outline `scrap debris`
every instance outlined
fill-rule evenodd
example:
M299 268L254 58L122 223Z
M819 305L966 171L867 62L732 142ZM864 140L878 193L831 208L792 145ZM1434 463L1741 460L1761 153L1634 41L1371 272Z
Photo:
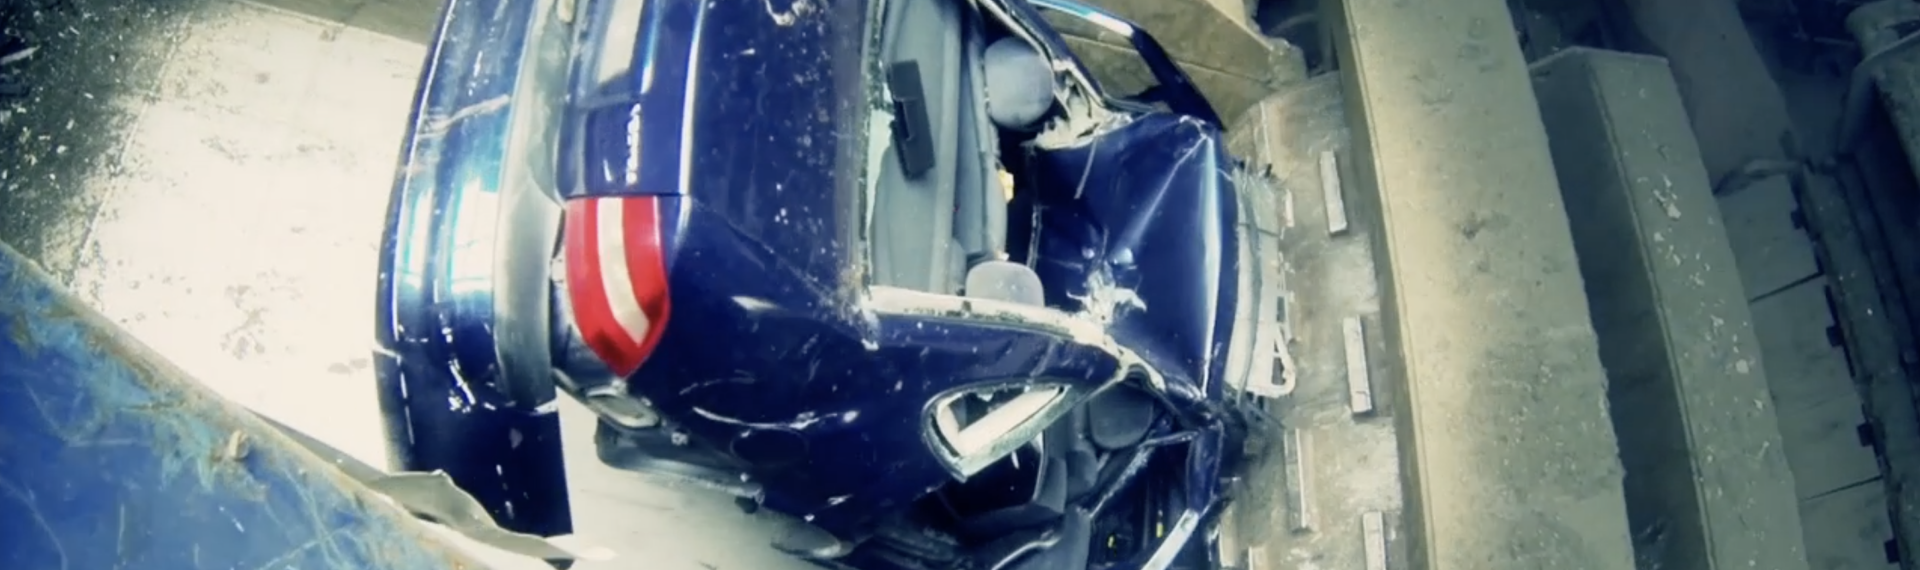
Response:
M0 66L10 65L24 60L30 57L38 50L38 46L32 46L12 52L0 57Z
M0 57L0 96L20 96L26 93L26 85L16 78L14 74L8 72L5 68L30 58L38 50L38 46L31 46L12 51Z

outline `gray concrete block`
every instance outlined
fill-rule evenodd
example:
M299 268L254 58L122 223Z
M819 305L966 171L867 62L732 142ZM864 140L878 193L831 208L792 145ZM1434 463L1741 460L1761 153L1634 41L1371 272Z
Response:
M1794 135L1785 99L1757 49L1734 0L1620 0L1612 11L1621 21L1614 24L1627 33L1625 49L1646 53L1659 53L1669 58L1672 74L1682 96L1687 114L1679 119L1693 127L1710 180L1718 181L1750 160L1786 158L1789 154L1786 139Z
M1606 403L1606 383L1545 132L1504 0L1437 2L1350 0L1327 7L1353 129L1354 175L1350 200L1355 226L1373 232L1384 284L1382 336L1395 369L1380 377L1399 396L1395 415L1407 474L1410 568L1481 570L1568 568L1622 570L1634 568L1618 451Z
M1625 496L1637 537L1664 537L1638 546L1645 561L1664 568L1806 568L1791 470L1782 452L1781 423L1775 412L1741 282L1679 94L1663 59L1575 48L1552 56L1534 66L1534 82L1551 145L1604 364L1611 383L1609 394L1626 474Z
M1840 397L1827 400L1818 405L1795 410L1778 410L1785 455L1794 475L1795 495L1802 499L1818 497L1880 476L1880 470L1871 448L1862 441L1858 430L1865 421L1861 400L1850 391Z
M1217 0L1095 0L1088 2L1130 20L1151 33L1174 60L1180 64L1225 119L1236 117L1278 86L1305 78L1305 67L1297 49L1264 36L1250 25L1249 16L1240 2ZM1125 74L1135 67L1138 57L1124 39L1093 27L1048 16L1074 45L1096 74ZM1089 45L1105 46L1094 50Z
M1748 300L1774 292L1812 276L1820 270L1810 238L1795 223L1798 206L1789 176L1777 176L1758 181L1745 188L1719 198L1718 203L1745 287Z
M1824 278L1753 303L1755 330L1770 373L1768 378L1776 404L1785 412L1818 406L1832 399L1853 397L1855 392L1844 352L1834 344L1831 330L1835 323L1827 301Z
M1073 26L1063 18L1050 18L1062 32L1068 46L1105 90L1116 96L1127 96L1157 84L1138 54L1126 43L1098 33L1089 26ZM1284 72L1285 65L1270 64L1227 70L1195 63L1190 60L1175 59L1197 88L1225 121L1232 122L1274 90L1272 86L1305 73ZM1258 56L1263 61L1274 60L1277 55L1262 54ZM1263 73L1257 76L1242 75L1254 72ZM1143 24L1151 33L1156 29Z
M1809 533L1808 559L1818 568L1840 570L1893 570L1899 566L1886 560L1884 545L1894 534L1888 519L1888 507L1883 487L1877 485L1861 485L1807 502L1805 515Z
M1752 304L1755 326L1769 374L1768 378L1785 440L1785 450L1796 477L1796 496L1807 500L1879 476L1879 467L1871 449L1862 443L1856 431L1865 420L1863 402L1849 373L1845 353L1834 344L1829 332L1836 324L1827 297L1829 282L1823 277L1794 286Z

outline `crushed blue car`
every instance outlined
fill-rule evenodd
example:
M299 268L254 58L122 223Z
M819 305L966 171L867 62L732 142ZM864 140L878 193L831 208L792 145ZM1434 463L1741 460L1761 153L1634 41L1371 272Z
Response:
M609 465L727 491L745 507L791 516L811 530L775 546L827 566L859 568L1217 568L1210 540L1254 405L1239 386L1254 367L1252 272L1268 256L1249 235L1245 169L1225 151L1222 120L1150 36L1114 15L1066 0L452 0L431 47L392 200L379 283L379 372L396 466L446 472L509 529L552 536L570 531L554 401L564 392L599 414L598 456ZM1131 41L1158 85L1132 96L1104 91L1043 14L1094 26Z

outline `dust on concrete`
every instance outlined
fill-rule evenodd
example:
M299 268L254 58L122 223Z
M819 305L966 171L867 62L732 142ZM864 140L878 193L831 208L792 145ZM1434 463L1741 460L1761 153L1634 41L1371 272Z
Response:
M4 72L12 89L0 96L0 242L9 242L67 282L86 249L90 220L107 198L83 185L92 174L117 169L116 157L122 136L131 126L136 111L122 104L122 96L151 89L157 81L169 45L176 44L181 25L194 0L159 0L133 3L104 0L37 0L0 5L0 54L32 53L6 66Z

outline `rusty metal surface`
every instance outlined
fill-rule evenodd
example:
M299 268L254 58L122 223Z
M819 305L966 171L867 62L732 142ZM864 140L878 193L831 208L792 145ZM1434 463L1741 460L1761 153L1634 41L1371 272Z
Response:
M37 0L0 5L0 57L33 50L0 66L8 84L27 87L23 94L0 93L0 242L18 247L91 307L225 398L272 417L376 466L386 463L370 361L376 249L403 129L437 0L271 0L272 5L226 0ZM740 512L726 496L669 487L600 465L593 456L590 415L576 406L563 406L577 530L587 542L612 548L614 560L576 564L579 569L622 567L641 560L649 569L773 569L809 567L765 547L776 530Z

